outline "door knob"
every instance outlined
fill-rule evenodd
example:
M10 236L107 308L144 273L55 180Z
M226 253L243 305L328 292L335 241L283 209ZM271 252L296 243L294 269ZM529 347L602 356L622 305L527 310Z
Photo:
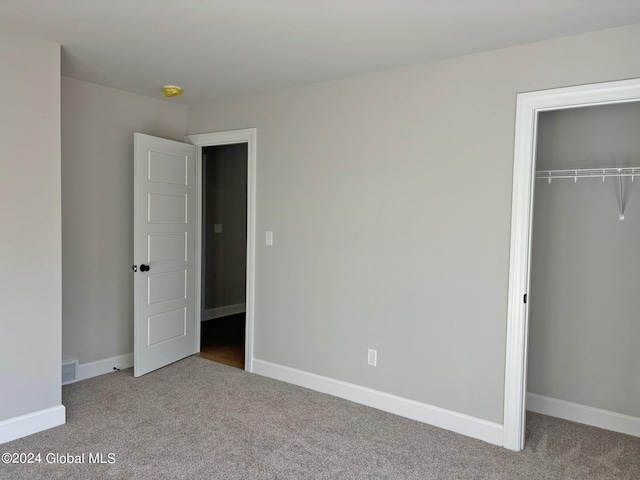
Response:
M140 271L143 272L151 270L149 269L151 268L147 265L144 264L140 265Z

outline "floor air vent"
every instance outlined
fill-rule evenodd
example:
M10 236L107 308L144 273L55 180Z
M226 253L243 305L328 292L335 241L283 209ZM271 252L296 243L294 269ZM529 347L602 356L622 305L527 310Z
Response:
M67 384L77 382L78 359L63 362L62 367L62 386Z

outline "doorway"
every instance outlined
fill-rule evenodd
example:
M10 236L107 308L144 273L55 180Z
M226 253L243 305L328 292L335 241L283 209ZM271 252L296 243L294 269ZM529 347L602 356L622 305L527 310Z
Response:
M639 435L640 409L640 385L634 381L640 361L640 353L634 340L640 337L640 325L637 321L640 302L637 292L640 282L640 258L635 254L640 233L639 200L635 176L640 175L640 137L636 134L640 120L640 102L620 103L542 112L538 119L536 171L530 291L527 390L527 411L543 414L626 434Z
M256 141L257 133L255 128L237 130L189 135L188 140L197 147L196 164L196 169L198 192L196 196L197 210L196 257L196 323L195 352L199 353L204 324L216 326L208 322L216 322L217 319L203 320L206 316L204 307L205 303L203 274L205 259L203 258L205 229L203 211L204 207L202 187L204 174L203 165L203 153L207 147L225 146L239 144L245 145L246 179L246 226L245 230L246 242L245 256L246 260L245 281L245 313L236 311L232 308L215 311L214 316L223 312L225 318L237 314L244 314L244 371L253 372L253 342L254 320L255 282L255 253L256 229L255 225L256 197ZM224 232L224 225L217 227ZM240 321L235 321L236 328ZM220 333L218 337L224 336Z
M503 425L504 447L518 452L524 448L527 380L527 352L529 307L527 300L530 278L531 244L537 132L539 113L546 111L627 102L640 101L640 79L621 81L519 94L517 100L511 227L511 232L505 374L504 421Z
M202 302L201 321L200 356L220 363L244 369L244 355L246 314L247 218L247 142L202 147L202 246L201 257L202 263L201 282Z

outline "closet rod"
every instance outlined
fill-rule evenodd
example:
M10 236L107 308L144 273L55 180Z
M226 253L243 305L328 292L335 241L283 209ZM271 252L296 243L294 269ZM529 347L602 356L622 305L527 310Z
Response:
M581 169L546 170L542 170L536 171L536 179L547 179L549 182L553 179L573 179L577 182L577 178L602 178L604 182L605 177L631 177L633 181L635 176L640 176L640 167L605 167L601 168Z

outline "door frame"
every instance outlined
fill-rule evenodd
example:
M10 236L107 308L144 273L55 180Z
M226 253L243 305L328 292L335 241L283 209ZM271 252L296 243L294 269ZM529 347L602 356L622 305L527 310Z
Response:
M511 232L506 346L503 444L506 449L521 451L524 447L526 410L528 331L529 304L523 301L529 289L534 192L538 114L544 111L640 101L640 79L627 80L593 84L517 94L511 221Z
M188 135L187 140L196 147L196 184L197 188L196 211L196 306L196 337L195 352L200 352L202 303L202 213L203 209L202 198L202 173L203 168L202 153L202 147L247 143L247 233L246 310L245 341L245 371L253 372L254 321L255 281L256 216L256 148L257 132L256 128Z

